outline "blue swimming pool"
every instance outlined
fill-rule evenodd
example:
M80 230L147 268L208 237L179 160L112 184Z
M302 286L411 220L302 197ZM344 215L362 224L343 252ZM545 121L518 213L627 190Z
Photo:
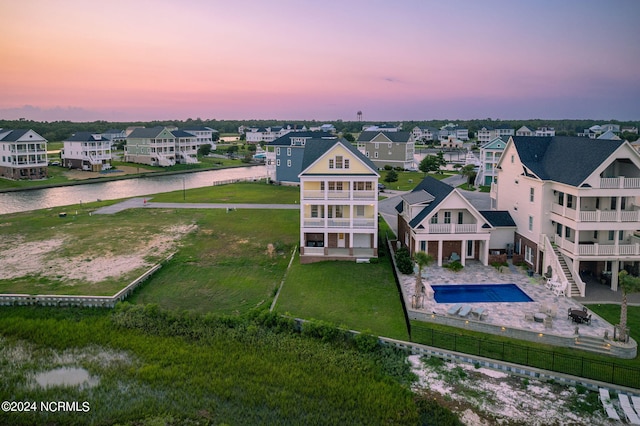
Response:
M433 285L431 286L434 291L434 297L437 303L463 303L486 302L532 302L533 300L515 284L457 284L455 285Z

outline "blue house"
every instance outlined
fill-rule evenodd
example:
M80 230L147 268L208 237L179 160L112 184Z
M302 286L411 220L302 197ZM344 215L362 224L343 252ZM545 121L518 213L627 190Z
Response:
M305 131L303 132L294 132L288 133L270 142L266 146L266 152L268 173L270 178L274 181L281 184L298 185L300 181L298 176L302 170L304 152L305 144L312 140L327 141L333 144L338 137L327 132L315 131Z

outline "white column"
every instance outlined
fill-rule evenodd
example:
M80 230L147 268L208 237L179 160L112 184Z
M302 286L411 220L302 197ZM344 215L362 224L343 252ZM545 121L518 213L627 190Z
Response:
M462 265L465 266L465 261L467 253L467 240L465 239L463 239L461 243L461 251L460 260Z
M443 241L439 239L438 243L437 258L437 262L438 266L442 267L442 257L443 245Z
M616 291L618 290L618 275L620 267L620 261L616 260L612 261L611 282L611 290ZM617 241L617 237L616 235L616 239Z

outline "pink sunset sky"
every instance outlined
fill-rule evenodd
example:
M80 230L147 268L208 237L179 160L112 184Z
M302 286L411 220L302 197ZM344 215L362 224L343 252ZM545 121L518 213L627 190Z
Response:
M83 0L2 1L0 33L0 119L132 121L197 118L209 119L356 120L356 111L362 111L364 120L382 120L577 118L640 120L640 0L484 0L399 0L323 0L223 1L189 0L113 0L102 2Z

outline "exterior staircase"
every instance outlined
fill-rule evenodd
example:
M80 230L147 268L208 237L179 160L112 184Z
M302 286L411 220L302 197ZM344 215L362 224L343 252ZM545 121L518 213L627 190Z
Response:
M581 349L602 354L611 355L611 347L604 338L601 338L589 336L584 336L578 335L575 340L574 347Z
M564 257L556 246L553 246L553 250L558 260L563 272L564 276L566 277L570 287L566 290L567 296L571 297L576 296L580 296L580 291L574 279L570 269L565 261Z

